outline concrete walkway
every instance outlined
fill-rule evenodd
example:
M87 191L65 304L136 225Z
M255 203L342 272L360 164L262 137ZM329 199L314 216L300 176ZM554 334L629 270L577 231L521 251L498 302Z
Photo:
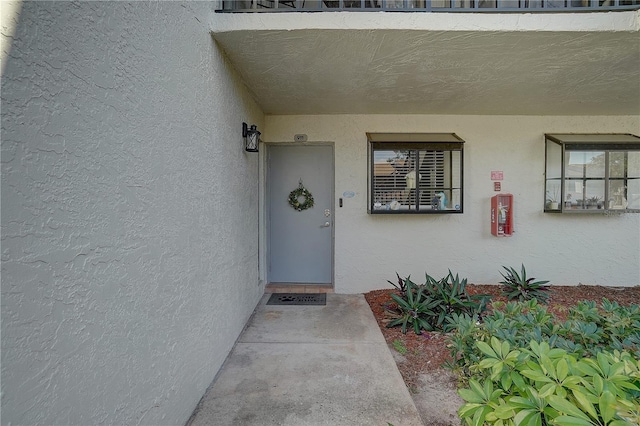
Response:
M211 387L207 392L187 426L222 425L289 425L294 426L315 425L367 425L396 426L423 425L421 419L367 303L362 295L327 294L327 306L289 306L265 305L270 295L266 293Z

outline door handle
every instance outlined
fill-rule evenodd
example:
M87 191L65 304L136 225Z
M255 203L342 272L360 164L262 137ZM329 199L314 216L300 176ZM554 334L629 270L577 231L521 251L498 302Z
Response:
M323 227L330 227L331 225L329 221L325 222L322 226Z

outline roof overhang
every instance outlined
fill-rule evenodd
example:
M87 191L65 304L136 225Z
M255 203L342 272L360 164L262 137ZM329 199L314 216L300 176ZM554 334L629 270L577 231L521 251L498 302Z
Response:
M449 114L534 115L640 115L640 11L627 12L543 14L459 14L358 12L215 14L213 35L243 79L251 93L266 114Z

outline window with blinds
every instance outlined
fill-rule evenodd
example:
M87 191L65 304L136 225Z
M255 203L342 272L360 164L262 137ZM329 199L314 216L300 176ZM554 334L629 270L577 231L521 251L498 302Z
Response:
M463 140L454 134L418 134L368 133L369 147L369 190L368 211L373 214L428 213L462 213Z

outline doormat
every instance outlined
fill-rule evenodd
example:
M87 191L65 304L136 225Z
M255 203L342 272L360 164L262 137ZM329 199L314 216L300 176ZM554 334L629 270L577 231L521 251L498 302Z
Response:
M267 305L326 305L326 293L318 294L296 293L273 293L268 300Z

